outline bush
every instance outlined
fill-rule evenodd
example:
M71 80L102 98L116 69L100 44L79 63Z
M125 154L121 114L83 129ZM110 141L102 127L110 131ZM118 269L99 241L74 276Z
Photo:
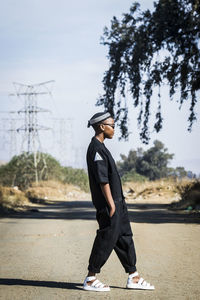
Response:
M90 191L89 190L89 185L88 176L86 172L82 169L76 169L69 167L63 167L63 177L62 182L65 183L73 184L78 186L83 190L86 192Z
M40 160L37 164L37 173L38 181L44 181L51 180L58 181L63 183L67 183L79 186L83 190L87 192L89 191L89 186L87 173L82 169L74 169L71 167L62 167L56 159L50 155L45 153L38 153L36 157L40 156ZM36 170L34 167L34 158L33 154L24 153L19 156L14 156L8 164L0 166L0 184L4 186L18 186L22 191L30 187L32 183L36 181Z
M172 205L170 206L175 209L185 209L190 206L193 208L195 208L200 205L200 181L196 180L189 183L184 184L180 185L177 186L177 189L181 197L181 199L179 202L170 204Z
M4 212L13 210L17 210L19 208L24 207L25 204L26 206L29 202L27 198L22 191L16 190L13 188L4 187L0 186L0 212Z
M38 180L60 179L62 174L62 168L57 160L48 154L42 153L37 154L38 163L37 164L37 168L34 167L34 154L24 153L18 156L14 156L9 163L0 167L0 184L8 186L18 186L21 190L25 189L30 186L31 182Z
M136 172L135 170L131 170L130 172L125 173L122 177L122 183L134 181L132 182L143 182L148 181L148 178L137 173Z

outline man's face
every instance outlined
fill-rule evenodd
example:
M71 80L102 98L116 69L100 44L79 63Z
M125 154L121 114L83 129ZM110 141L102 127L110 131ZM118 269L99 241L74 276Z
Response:
M114 128L115 126L114 119L110 117L111 118L105 119L107 120L102 121L101 125L100 125L102 130L104 133L105 138L112 139L114 134Z

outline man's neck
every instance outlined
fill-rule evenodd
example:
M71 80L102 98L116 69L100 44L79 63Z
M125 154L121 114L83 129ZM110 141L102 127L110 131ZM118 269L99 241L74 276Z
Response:
M105 138L103 133L99 133L101 134L96 134L95 137L97 139L102 143L104 142Z

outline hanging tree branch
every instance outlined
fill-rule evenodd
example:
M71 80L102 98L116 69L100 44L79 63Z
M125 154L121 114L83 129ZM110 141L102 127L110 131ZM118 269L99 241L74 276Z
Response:
M154 12L147 11L141 12L139 3L134 3L131 7L129 13L123 15L121 22L115 16L112 20L110 29L105 28L102 43L109 47L108 57L110 64L109 69L105 72L103 80L103 85L105 93L98 99L97 105L102 105L116 116L116 120L121 131L121 136L126 139L129 134L127 126L128 114L128 109L123 107L123 104L116 99L116 91L119 90L122 97L126 97L125 89L128 88L133 99L133 103L134 107L140 107L138 119L138 123L141 129L140 134L141 139L144 143L148 143L149 139L149 125L150 107L154 87L158 87L158 100L157 111L155 115L156 121L153 128L158 132L162 129L161 101L160 88L162 84L169 84L169 96L172 100L176 91L180 91L180 107L185 100L190 101L189 125L188 130L191 131L193 123L196 118L194 109L197 101L197 92L200 88L200 51L199 47L200 29L200 0L158 0L154 5Z

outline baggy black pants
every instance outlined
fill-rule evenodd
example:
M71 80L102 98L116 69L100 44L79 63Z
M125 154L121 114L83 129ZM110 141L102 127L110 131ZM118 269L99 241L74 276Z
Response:
M113 249L114 249L118 257L124 268L127 273L136 272L136 256L134 244L132 237L132 231L130 226L130 222L128 216L127 208L126 204L124 200L119 202L115 202L116 210L113 216L110 219L108 206L102 209L97 211L96 215L99 225L89 260L88 270L94 273L100 273L100 268L104 265L111 253Z

